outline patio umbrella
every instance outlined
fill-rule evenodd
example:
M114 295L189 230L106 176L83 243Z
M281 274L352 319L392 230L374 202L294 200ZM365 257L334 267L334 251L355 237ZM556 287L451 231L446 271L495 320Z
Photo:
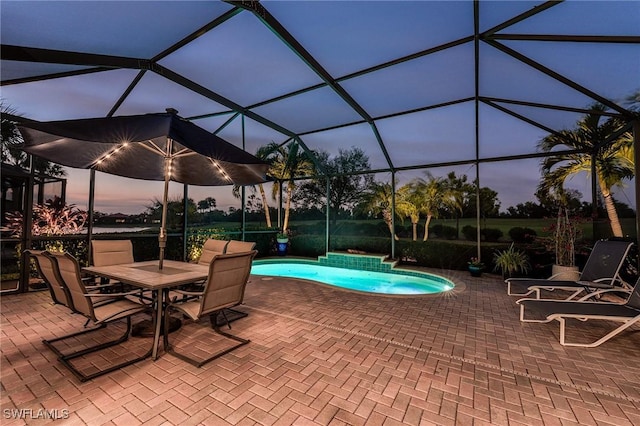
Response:
M26 120L18 122L17 126L24 140L21 148L31 154L62 165L76 168L93 169L107 173L136 179L164 181L163 206L159 239L160 253L159 269L162 269L166 239L166 222L169 180L192 185L214 186L223 185L250 185L265 182L268 165L263 161L192 123L178 116L174 109L164 113L44 122Z

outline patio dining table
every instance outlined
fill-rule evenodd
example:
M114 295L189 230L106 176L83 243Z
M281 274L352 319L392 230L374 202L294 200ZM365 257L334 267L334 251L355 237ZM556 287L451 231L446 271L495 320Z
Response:
M157 260L105 266L96 266L84 267L83 271L92 275L113 279L129 285L152 291L154 304L156 310L153 321L154 337L152 356L154 360L158 358L158 351L162 327L162 320L168 296L170 289L181 285L203 280L207 278L209 271L209 266L179 261L165 260L163 269L159 269Z

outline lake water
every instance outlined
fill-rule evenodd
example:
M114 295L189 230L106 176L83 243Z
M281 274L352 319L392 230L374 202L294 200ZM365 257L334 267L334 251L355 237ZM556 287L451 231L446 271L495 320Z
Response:
M92 229L94 234L117 233L134 233L146 230L153 229L149 227L109 227L97 226Z

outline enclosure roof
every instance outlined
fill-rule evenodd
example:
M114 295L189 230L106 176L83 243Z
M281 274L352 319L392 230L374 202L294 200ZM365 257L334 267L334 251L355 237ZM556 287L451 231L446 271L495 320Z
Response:
M308 149L333 152L353 146L365 150L375 170L398 170L536 155L536 144L544 135L572 126L596 101L608 106L608 114L632 118L627 98L640 90L640 4L636 1L577 1L555 2L517 1L228 1L153 1L127 2L23 1L3 1L1 8L1 79L3 104L30 119L51 120L162 112L169 107L177 109L181 115L252 153L265 143L297 140Z

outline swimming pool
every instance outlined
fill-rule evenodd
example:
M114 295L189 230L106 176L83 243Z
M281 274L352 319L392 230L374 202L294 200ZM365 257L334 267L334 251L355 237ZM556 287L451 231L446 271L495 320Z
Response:
M415 275L407 275L399 273L387 273L341 268L308 263L287 262L275 263L266 263L254 262L251 273L256 275L275 276L308 279L343 288L358 291L372 293L398 295L407 295L430 294L445 292L454 288L454 284L445 278L436 275L416 272Z

